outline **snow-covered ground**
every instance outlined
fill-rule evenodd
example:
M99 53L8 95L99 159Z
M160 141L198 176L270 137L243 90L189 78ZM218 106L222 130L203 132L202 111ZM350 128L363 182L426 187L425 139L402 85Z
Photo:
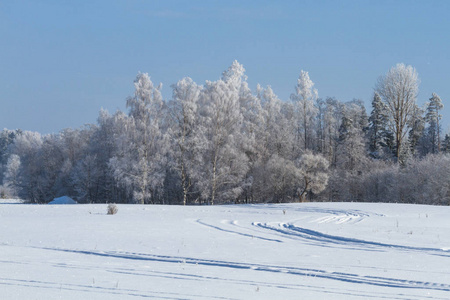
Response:
M342 203L318 203L271 205L201 206L196 207L120 205L117 215L106 215L107 205L27 205L8 200L0 202L0 299L229 299L450 299L450 207L384 204Z

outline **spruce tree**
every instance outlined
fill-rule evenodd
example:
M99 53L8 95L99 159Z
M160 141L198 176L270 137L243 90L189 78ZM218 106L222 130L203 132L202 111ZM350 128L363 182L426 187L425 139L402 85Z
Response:
M374 97L372 101L372 109L371 114L369 118L369 127L368 131L369 151L371 157L376 158L380 158L384 157L386 153L392 152L393 138L393 134L389 131L388 126L388 117L386 107L379 94L375 91Z
M431 98L430 98L428 103L427 108L425 119L428 125L427 133L429 137L430 147L430 153L436 153L440 152L441 143L440 138L440 124L439 122L442 117L439 112L443 107L442 101L439 96L435 93L433 93Z

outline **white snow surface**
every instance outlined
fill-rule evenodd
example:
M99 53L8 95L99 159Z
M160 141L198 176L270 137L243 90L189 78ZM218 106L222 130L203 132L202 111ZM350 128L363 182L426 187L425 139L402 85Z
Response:
M119 205L118 215L106 215L107 204L55 206L19 204L11 200L0 203L0 299L239 299L450 299L450 207L392 204L332 203L280 204L273 205L187 206L169 206Z
M63 197L53 198L55 199L47 204L49 204L53 205L54 204L77 204L77 202L71 198L67 196L61 196Z

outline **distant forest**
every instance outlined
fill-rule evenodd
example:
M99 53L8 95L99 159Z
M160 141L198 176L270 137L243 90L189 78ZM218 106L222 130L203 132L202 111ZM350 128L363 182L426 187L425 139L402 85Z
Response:
M127 113L121 111L111 114L103 110L99 113L97 124L86 125L78 129L65 129L56 134L42 135L36 132L3 129L0 133L0 198L19 197L33 203L46 203L59 196L67 195L82 203L201 204L253 203L309 201L345 201L413 203L450 205L450 136L442 134L440 109L444 108L440 97L433 92L424 108L416 104L419 84L418 74L413 67L398 63L374 83L375 89L369 115L361 99L344 102L334 98L320 99L307 72L302 70L288 102L280 100L271 88L258 86L254 92L249 88L243 66L235 60L219 80L199 85L189 78L184 78L172 85L172 100L162 99L161 85L154 85L148 74L139 73L134 81L135 93L126 99Z

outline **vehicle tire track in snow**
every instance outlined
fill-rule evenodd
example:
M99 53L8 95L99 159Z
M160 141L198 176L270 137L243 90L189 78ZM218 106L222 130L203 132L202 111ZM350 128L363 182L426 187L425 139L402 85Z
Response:
M261 272L278 273L282 273L299 276L333 280L350 283L361 284L384 287L414 289L434 290L441 291L450 292L450 284L446 284L402 279L385 277L367 276L356 274L340 272L329 272L325 270L306 268L257 264L238 262L215 260L191 258L191 257L168 256L138 253L107 251L103 252L65 249L55 248L36 248L45 250L65 252L78 254L98 256L112 258L155 262L197 265L235 269L246 269Z
M430 254L439 256L450 257L450 250L441 249L439 248L417 247L383 243L370 241L327 234L317 231L296 226L292 224L284 223L278 223L278 226L274 226L267 223L260 223L256 222L252 225L262 228L278 232L286 236L304 239L311 242L315 242L316 245L323 246L331 244L338 245L355 247L356 246L363 250L382 251L385 249L394 249L410 251L426 252Z

